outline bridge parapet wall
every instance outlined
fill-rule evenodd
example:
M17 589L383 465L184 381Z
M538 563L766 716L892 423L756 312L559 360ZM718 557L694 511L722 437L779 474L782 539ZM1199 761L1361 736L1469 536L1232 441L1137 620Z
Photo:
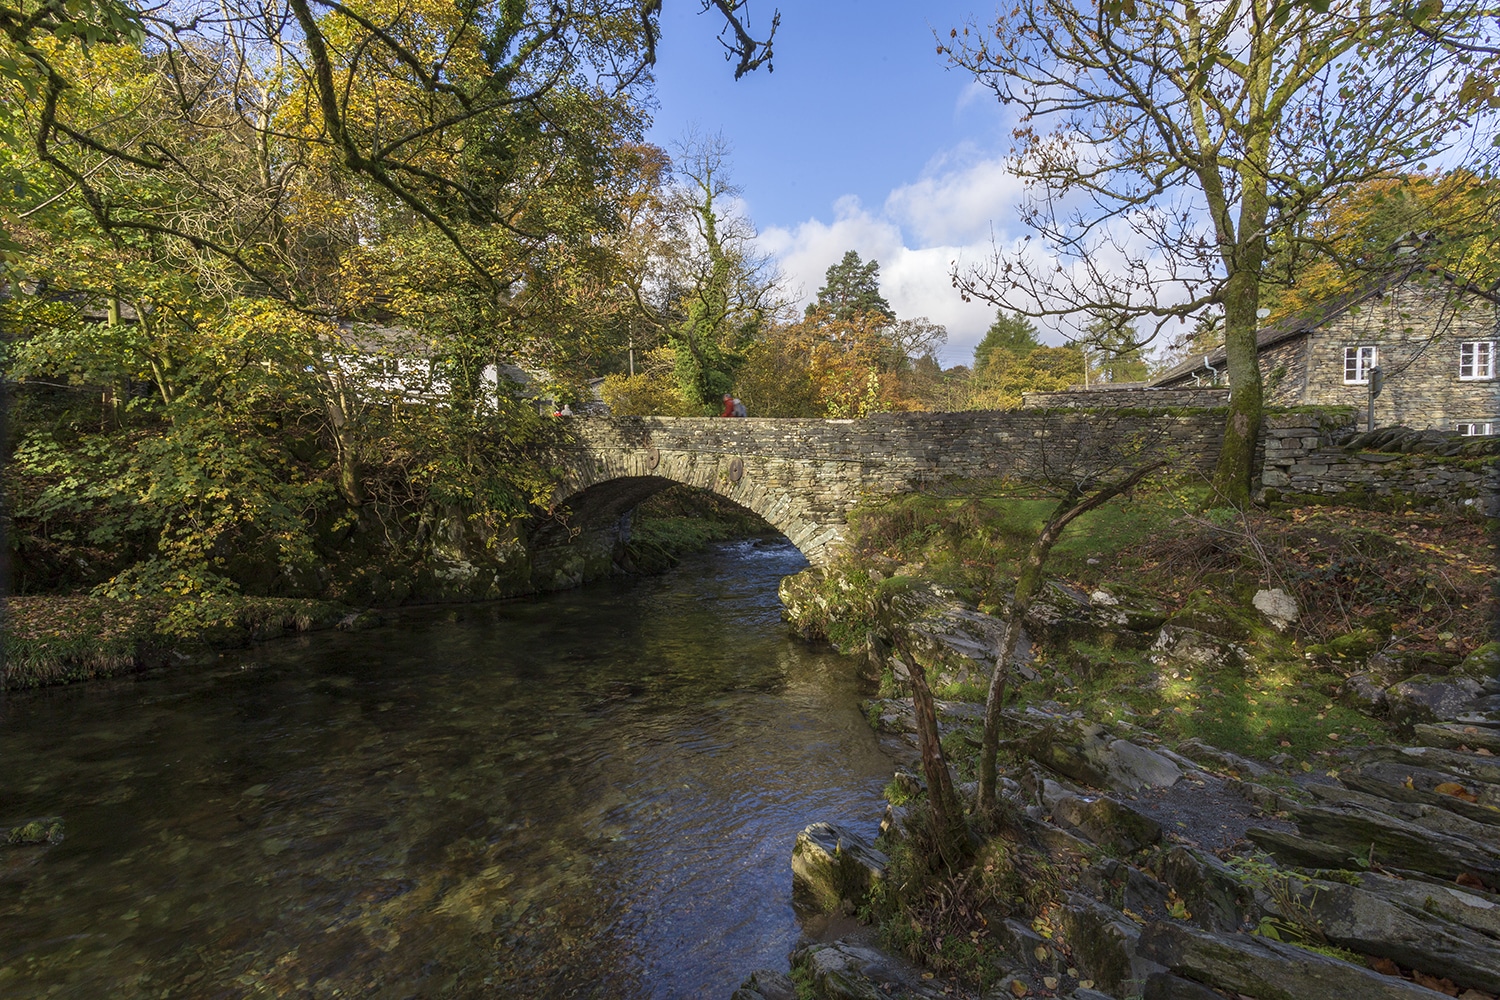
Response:
M558 516L536 528L538 585L566 585L610 568L610 555L628 535L628 514L642 499L677 482L707 489L750 509L786 535L815 565L824 563L843 540L847 514L858 503L954 481L1063 479L1164 458L1174 470L1212 473L1222 435L1224 411L1199 409L1171 412L1143 409L1084 410L1063 409L882 414L858 420L635 417L577 418L558 422L557 463L565 474L556 494ZM1386 489L1373 481L1389 479L1398 462L1344 455L1333 462L1332 442L1348 415L1268 414L1262 444L1268 486L1282 482L1297 489ZM1500 475L1493 464L1471 476L1451 463L1438 469L1422 464L1394 489L1446 497L1477 495L1494 510ZM585 544L569 543L581 535L594 536ZM567 567L556 569L562 549ZM594 552L592 565L581 553Z
M1222 414L1085 413L1035 410L881 414L859 420L624 417L575 419L562 428L573 438L568 476L558 492L558 503L571 507L576 522L622 514L646 495L675 481L710 490L751 509L788 536L816 564L841 540L848 511L859 502L949 481L1062 476L1145 460L1146 455L1169 458L1178 468L1212 468L1222 425Z

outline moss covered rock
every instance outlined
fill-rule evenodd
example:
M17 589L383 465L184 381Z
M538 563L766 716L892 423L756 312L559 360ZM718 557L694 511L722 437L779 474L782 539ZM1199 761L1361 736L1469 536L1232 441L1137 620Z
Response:
M64 823L60 817L50 817L35 820L10 828L4 842L10 846L33 846L45 844L56 844L64 839Z

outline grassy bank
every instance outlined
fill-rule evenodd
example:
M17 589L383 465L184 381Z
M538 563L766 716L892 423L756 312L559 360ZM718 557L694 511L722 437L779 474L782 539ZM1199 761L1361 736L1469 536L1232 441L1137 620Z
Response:
M10 598L4 611L0 689L24 689L128 674L218 649L232 648L287 634L333 627L362 627L378 620L377 616L321 600L213 595L162 596L125 602L95 595L39 595ZM634 524L629 554L637 572L658 572L716 541L762 534L769 530L763 521L726 500L684 487L667 490L640 505Z
M1046 568L1049 580L1084 595L1100 590L1176 625L1206 634L1232 652L1222 663L1160 665L1150 649L1088 635L1040 637L1032 666L1038 677L1016 685L1019 705L1053 702L1104 721L1123 719L1173 740L1197 737L1234 752L1265 758L1280 752L1311 755L1341 744L1388 737L1387 726L1339 700L1347 677L1376 663L1412 673L1446 674L1477 648L1494 639L1500 612L1496 591L1496 534L1494 520L1452 510L1378 511L1339 505L1274 506L1247 511L1203 510L1196 490L1159 486L1080 517L1053 550ZM877 622L868 619L882 594L919 586L936 587L988 613L1003 617L1018 567L1053 503L997 493L991 495L903 498L856 516L847 562L830 573L821 591L822 618L812 625L843 646L857 645ZM1285 630L1277 630L1251 603L1258 590L1281 588L1295 600L1300 616ZM940 698L981 701L984 691L972 684L938 691Z
M238 646L291 633L362 622L350 609L318 600L232 596L168 597L123 601L93 595L12 597L6 604L3 637L4 664L0 688L21 689L121 675L165 664L175 657Z

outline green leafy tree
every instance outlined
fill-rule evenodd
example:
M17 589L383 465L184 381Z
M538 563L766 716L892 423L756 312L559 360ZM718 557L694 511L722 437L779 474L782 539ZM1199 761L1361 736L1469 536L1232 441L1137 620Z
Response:
M825 275L825 284L818 290L816 302L808 306L808 311L820 310L836 321L846 321L860 315L876 314L894 322L896 315L879 290L879 262L875 260L863 262L856 250L848 250L840 262L829 267Z
M1001 309L982 340L976 345L974 356L974 371L981 371L987 367L991 353L998 348L1006 350L1016 357L1022 357L1042 344L1037 338L1038 330L1024 315Z
M1088 363L1089 382L1112 383L1144 381L1149 373L1149 367L1142 353L1140 344L1127 320L1119 316L1106 314L1093 320L1086 329L1082 342Z
M972 393L968 404L970 408L1003 409L1020 407L1024 393L1060 391L1084 382L1085 356L1081 348L1076 345L1038 347L1019 357L1006 348L996 348L990 353L985 370L975 372L971 377Z

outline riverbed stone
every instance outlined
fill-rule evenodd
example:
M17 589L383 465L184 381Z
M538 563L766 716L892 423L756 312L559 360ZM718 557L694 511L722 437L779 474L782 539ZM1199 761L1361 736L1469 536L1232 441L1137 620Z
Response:
M772 970L757 970L750 975L742 985L731 994L730 1000L799 1000L799 993L795 982L788 975Z
M1102 848L1120 854L1130 854L1156 843L1161 840L1162 830L1160 824L1124 803L1109 796L1093 797L1067 794L1057 797L1052 809L1054 819L1065 828L1078 830Z
M1339 780L1346 786L1393 802L1436 806L1482 824L1500 825L1500 785L1463 774L1396 761L1373 760L1361 763L1342 772ZM1402 810L1401 815L1408 817L1431 815L1431 810L1416 812ZM1500 838L1500 828L1494 834ZM1458 828L1452 832L1466 832Z
M1484 644L1467 656L1456 669L1456 672L1482 682L1486 680L1500 678L1500 641Z
M1214 669L1237 667L1245 661L1245 651L1237 643L1191 627L1169 623L1161 628L1151 648L1152 663L1163 666L1176 664Z
M1493 894L1444 882L1426 881L1411 877L1398 879L1369 871L1360 876L1360 888L1423 913L1435 914L1450 921L1500 940L1500 895Z
M1340 692L1341 700L1346 704L1366 714L1374 716L1383 714L1387 708L1388 700L1385 688L1374 675L1366 672L1351 674L1344 682Z
M939 1000L945 995L942 983L923 980L918 972L900 960L874 949L844 941L827 944L814 944L793 952L792 967L805 971L820 998L827 1000L888 1000L892 997L908 997L912 1000Z
M1160 967L1141 957L1136 948L1141 929L1119 911L1079 894L1070 894L1066 904L1058 911L1057 920L1075 965L1086 979L1091 979L1105 992L1123 995L1138 992L1149 974Z
M824 912L837 912L841 907L857 905L875 882L883 879L890 860L862 837L845 828L824 822L812 823L797 835L792 857L794 891Z
M1433 1000L1433 992L1400 978L1384 976L1369 969L1260 936L1206 932L1177 923L1158 921L1148 924L1140 936L1139 952L1176 974L1218 988L1266 1000Z
M1486 750L1493 755L1500 755L1500 728L1495 728L1455 723L1416 723L1413 728L1415 738L1432 746L1451 749L1464 748L1471 750Z
M32 846L60 843L64 838L64 823L62 817L48 817L29 821L9 828L4 843L9 846Z
M1189 760L1197 767L1202 768L1206 766L1229 772L1238 777L1258 777L1270 773L1270 769L1259 763L1206 743L1196 738L1188 738L1177 745L1176 752Z
M1408 727L1417 722L1447 721L1458 718L1468 710L1480 693L1480 683L1471 678L1460 676L1441 677L1429 674L1419 674L1394 684L1387 689L1386 694L1391 720L1399 726Z
M1455 926L1357 887L1338 882L1309 880L1300 893L1299 904L1313 917L1330 943L1361 954L1390 959L1403 967L1449 978L1461 988L1474 988L1493 993L1500 992L1500 946L1490 937L1465 927Z
M1092 786L1126 792L1153 787L1170 787L1180 779L1183 772L1180 766L1162 754L1119 738L1101 725L1080 720L1055 719L1027 741L1027 749L1033 759L1057 773Z
M1225 995L1200 983L1165 972L1151 974L1147 979L1142 994L1142 1000L1225 1000Z
M1234 931L1241 927L1252 904L1251 896L1240 878L1226 865L1213 855L1179 845L1171 848L1158 861L1158 877L1182 902L1187 914L1187 920L1202 929L1212 931Z
M1295 599L1282 588L1258 590L1252 598L1253 605L1277 631L1284 631L1299 619L1299 610Z
M887 599L889 606L883 617L904 635L905 644L927 669L929 685L939 689L953 685L987 686L997 650L1004 638L1004 624L1001 619L981 612L943 588L926 584L894 593ZM1033 654L1030 637L1023 631L1016 650L1015 669L1025 674ZM898 680L908 680L908 667L897 657L890 657L890 665Z
M1464 836L1441 832L1362 806L1342 803L1336 806L1299 805L1290 810L1301 837L1295 838L1262 830L1249 830L1247 836L1274 856L1289 863L1334 868L1348 868L1352 859L1367 858L1373 849L1377 863L1451 879L1463 876L1480 879L1487 887L1500 886L1500 857L1493 838L1481 843ZM1312 852L1303 848L1315 846L1325 853L1318 861L1307 860Z
M1158 917L1164 916L1168 910L1169 888L1143 870L1113 858L1104 858L1084 871L1077 880L1080 888L1096 898L1122 912L1128 910L1138 915Z
M1108 591L1101 589L1088 593L1057 580L1050 580L1034 600L1025 619L1027 630L1054 645L1080 640L1103 646L1135 648L1143 648L1166 619L1166 613L1154 599L1119 587Z

